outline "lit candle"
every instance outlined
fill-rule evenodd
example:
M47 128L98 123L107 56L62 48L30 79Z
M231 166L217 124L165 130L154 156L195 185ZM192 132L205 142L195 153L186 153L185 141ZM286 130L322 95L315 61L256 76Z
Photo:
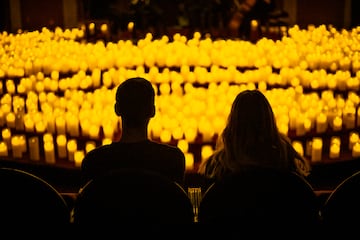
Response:
M214 151L212 146L210 145L206 145L208 144L204 145L201 148L201 161L208 159L213 153L213 151Z
M33 136L28 139L30 160L39 161L40 159L39 142L39 140L37 136Z
M57 134L66 134L66 122L64 117L62 116L58 116L57 118L56 116L55 122L56 130Z
M92 139L98 139L99 137L99 126L98 126L94 124L90 126L89 131L89 137Z
M183 155L185 155L185 168L186 170L190 170L190 171L194 169L194 155L191 153L187 153L187 152Z
M340 155L340 145L336 143L331 143L330 146L329 158L338 158Z
M80 167L85 155L83 150L78 150L76 151L75 151L74 155L74 159L75 165L76 167Z
M333 121L333 130L336 131L340 131L342 128L342 118L338 116L336 116Z
M189 144L187 141L188 140L182 139L180 139L177 144L177 146L183 153L187 153L188 152Z
M58 157L61 158L66 158L67 156L67 151L66 147L67 143L66 135L62 134L58 135L57 134L56 141L57 145L57 149Z
M26 132L34 132L35 123L32 119L30 115L26 114L24 117L24 121L25 129Z
M0 127L3 127L4 126L6 121L5 122L5 118L3 110L0 108Z
M15 129L15 113L13 112L9 112L6 116L6 121L7 127L14 129Z
M191 127L189 126L188 128L184 130L185 139L190 143L193 143L195 140L197 136L197 129L193 127Z
M304 118L301 114L296 120L296 136L301 136L305 134L305 131Z
M358 142L354 144L352 151L352 157L360 157L360 143Z
M44 133L46 129L47 123L42 120L38 121L35 123L35 129L37 133Z
M318 137L314 137L312 142L311 157L311 161L314 162L320 162L322 158L322 150L323 144L322 139Z
M10 128L4 128L6 129L2 129L2 137L3 141L7 144L7 148L10 149L11 149L11 132Z
M343 111L343 120L344 126L348 129L353 129L355 126L355 121L356 111L355 107L346 107Z
M102 141L102 145L108 145L112 143L112 139L108 138L104 138Z
M327 118L326 114L322 113L320 113L316 118L316 132L318 133L322 133L326 131L327 129L328 124L327 122Z
M160 137L160 141L164 143L168 143L172 140L171 139L172 136L170 131L166 129L165 129L161 131Z
M45 142L44 143L44 148L45 158L45 162L49 164L54 164L55 162L55 158L54 145L52 141L47 141Z
M354 145L359 141L359 133L355 132L351 132L349 135L349 150L352 150Z
M8 149L7 145L5 141L0 141L0 156L7 157L8 155Z
M85 152L87 153L96 148L96 142L94 141L87 141L85 145Z
M67 143L68 156L68 160L72 162L74 161L74 156L75 152L77 149L77 144L76 139L70 139Z
M294 140L292 143L292 145L297 152L302 156L304 156L304 149L302 143L300 141Z
M20 141L18 135L16 135L11 138L11 143L12 153L14 158L22 158L22 153L20 145Z

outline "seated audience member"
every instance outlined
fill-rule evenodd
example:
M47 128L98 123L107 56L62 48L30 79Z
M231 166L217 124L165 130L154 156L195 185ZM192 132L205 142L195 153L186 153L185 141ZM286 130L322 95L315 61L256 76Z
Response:
M211 181L220 180L224 177L244 169L255 168L261 168L278 170L283 171L291 171L297 173L305 179L310 173L310 163L298 153L293 147L289 139L278 131L275 117L270 104L263 93L257 90L246 90L239 93L235 99L232 105L231 111L228 117L227 124L218 139L216 148L212 156L202 163L199 169L199 173L203 175Z
M185 158L183 152L177 147L152 141L148 137L148 124L150 120L155 114L155 92L153 86L148 80L138 77L128 79L120 84L117 89L116 95L115 112L121 119L122 125L120 141L98 147L88 153L84 158L81 166L82 180L82 186L92 179L98 176L111 171L124 168L143 169L153 171L165 176L181 185L183 183L185 171Z

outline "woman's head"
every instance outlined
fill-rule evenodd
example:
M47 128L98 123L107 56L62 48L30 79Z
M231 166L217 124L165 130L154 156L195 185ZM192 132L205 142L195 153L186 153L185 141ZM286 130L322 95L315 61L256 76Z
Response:
M280 158L281 156L277 155L281 146L281 142L276 124L276 121L270 104L266 97L258 90L244 90L238 94L233 103L228 117L227 124L221 136L224 146L225 156L230 166L235 167L240 164L269 165L274 165L274 159L269 158Z

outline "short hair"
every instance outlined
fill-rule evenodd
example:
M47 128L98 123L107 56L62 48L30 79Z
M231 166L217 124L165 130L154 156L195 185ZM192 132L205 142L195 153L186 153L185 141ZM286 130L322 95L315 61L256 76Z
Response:
M154 111L155 92L151 82L143 78L139 77L134 77L126 80L119 85L117 89L116 96L115 111L117 115L122 117L123 121L124 121L128 124L137 125L144 123L149 119L154 116L155 109Z

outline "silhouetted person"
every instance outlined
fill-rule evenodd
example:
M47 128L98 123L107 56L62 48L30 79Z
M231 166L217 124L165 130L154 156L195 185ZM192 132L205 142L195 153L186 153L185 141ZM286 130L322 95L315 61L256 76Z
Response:
M113 170L124 168L130 168L150 170L159 173L180 184L183 182L185 171L185 158L183 152L177 147L152 141L148 137L148 125L149 121L155 114L155 94L153 86L148 80L138 77L127 79L118 86L116 94L115 113L121 118L122 124L122 131L120 140L107 145L101 146L89 152L85 157L82 163L81 169L82 177L82 184L98 176Z
M227 123L221 135L219 136L215 152L208 160L203 163L199 171L210 179L219 180L231 173L232 174L247 168L259 168L280 171L290 171L295 172L304 177L308 176L310 172L310 165L307 159L303 158L293 147L288 138L279 132L276 124L276 120L270 104L263 93L257 90L246 90L239 93L235 99L232 105L231 111L228 117Z

